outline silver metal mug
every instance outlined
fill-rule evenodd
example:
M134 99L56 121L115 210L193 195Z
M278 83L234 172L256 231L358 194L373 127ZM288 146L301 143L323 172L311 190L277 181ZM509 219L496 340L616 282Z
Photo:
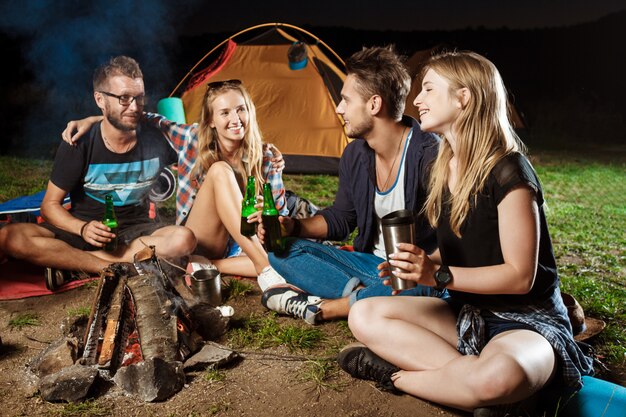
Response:
M395 246L399 243L406 243L415 244L415 215L413 211L404 209L392 212L382 217L381 222L384 244L387 257L387 261L389 261L389 255L401 251ZM401 290L413 288L418 284L414 281L401 279L395 275L398 272L406 272L400 268L391 266L390 269L391 274L390 277L391 285L394 290Z
M215 307L222 305L221 280L220 272L216 269L200 269L190 274L190 283L189 287L197 299L202 302L205 302Z

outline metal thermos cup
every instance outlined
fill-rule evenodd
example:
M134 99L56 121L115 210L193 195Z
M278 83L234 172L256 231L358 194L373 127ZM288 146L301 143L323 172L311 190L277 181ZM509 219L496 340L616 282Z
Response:
M389 260L389 255L401 251L395 246L399 243L406 243L415 244L415 214L410 210L403 209L395 211L384 216L381 220L382 230L385 249L388 262ZM400 272L404 272L401 268L393 267L389 268L391 273L390 278L393 290L402 290L412 288L417 285L415 281L401 279L394 274Z
M221 282L221 277L220 272L216 269L201 269L194 272L190 275L190 289L198 300L202 302L205 302L215 307L222 305Z

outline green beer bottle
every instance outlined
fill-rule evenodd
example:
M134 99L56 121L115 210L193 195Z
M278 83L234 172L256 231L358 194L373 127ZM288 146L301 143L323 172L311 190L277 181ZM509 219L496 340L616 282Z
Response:
M112 233L117 235L109 242L104 245L104 250L110 252L117 250L117 236L118 224L114 210L113 200L111 194L107 194L105 198L105 213L103 218L102 223L110 228Z
M255 188L255 176L249 176L247 182L244 198L242 201L241 222L241 234L244 236L251 237L256 234L256 230L255 223L247 223L247 217L252 214L256 213L255 203L256 205Z
M263 186L263 191L264 205L262 213L262 219L265 232L264 245L267 252L280 252L283 248L283 242L279 220L279 214L274 202L270 184L266 182Z

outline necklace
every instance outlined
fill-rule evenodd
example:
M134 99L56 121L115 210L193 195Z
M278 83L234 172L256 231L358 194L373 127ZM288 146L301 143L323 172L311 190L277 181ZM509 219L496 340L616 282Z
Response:
M107 148L112 152L120 154L125 153L129 151L131 147L134 143L135 142L131 141L127 144L126 149L122 151L118 151L114 149L114 148L108 141L104 135L102 135L102 137Z
M399 142L392 164L387 174L386 179L383 185L379 190L379 191L383 192L387 190L387 186L391 177L395 165L397 160L400 153L401 146L404 138L404 134L406 130L406 127L404 127ZM381 176L378 174L377 172L377 176Z

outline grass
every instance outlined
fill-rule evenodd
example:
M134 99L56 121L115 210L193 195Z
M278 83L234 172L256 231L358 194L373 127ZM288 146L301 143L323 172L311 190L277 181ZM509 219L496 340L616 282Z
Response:
M253 348L262 349L282 345L288 348L290 352L310 350L320 346L325 339L323 332L319 328L308 326L304 327L302 323L290 320L287 324L280 324L275 313L268 313L267 315L261 316L253 314L245 318L238 320L234 320L231 324L232 328L228 334L230 344L235 348Z
M69 403L64 405L62 409L56 411L55 415L59 417L97 417L110 415L111 410L95 401L90 400L78 403Z
M29 313L20 314L10 320L8 324L11 329L20 330L25 327L36 326L40 326L40 319L37 314Z
M206 411L207 411L208 415L212 416L214 415L218 415L219 413L228 411L230 407L230 403L225 401L220 401L210 406Z
M337 378L340 372L336 360L310 360L305 363L305 369L300 374L301 381L313 383L318 396L324 389L341 390L342 386L338 383L332 381Z
M212 366L208 368L207 369L203 375L204 380L208 381L209 382L219 382L225 380L226 376L226 373L222 370Z
M562 149L531 152L532 160L542 182L547 206L547 218L564 291L571 293L579 300L587 315L605 320L608 328L592 343L608 366L626 366L626 289L625 249L626 245L626 171L623 147L603 151L595 148L592 153L578 149L574 152L567 152ZM325 336L307 332L313 328L299 329L295 326L280 326L273 315L267 317L250 317L243 320L230 333L231 343L236 345L262 347L284 344L291 350L307 349L323 342ZM16 197L45 189L51 165L50 161L0 157L0 202ZM285 175L285 186L321 208L331 205L337 188L337 177L325 175ZM174 199L170 199L161 207L173 213ZM232 288L233 294L245 294L246 288Z
M624 261L626 253L626 171L623 163L600 163L580 157L565 160L555 157L536 167L543 184L548 207L546 215L554 245L563 291L573 294L584 308L586 315L602 319L607 322L607 327L596 344L599 353L611 363L624 363L626 350L626 298Z
M337 189L338 179L336 176L324 175L285 175L284 180L286 189L292 190L298 195L307 199L312 203L321 208L329 206L333 203Z
M230 300L245 296L253 291L254 285L250 282L238 279L230 279L224 287L225 294L228 294L228 299Z
M46 189L51 168L51 162L46 160L35 160L11 157L0 156L0 203L23 195L32 194Z
M72 308L68 309L67 313L68 317L74 318L75 317L90 317L91 307L87 306L80 306L82 307Z

